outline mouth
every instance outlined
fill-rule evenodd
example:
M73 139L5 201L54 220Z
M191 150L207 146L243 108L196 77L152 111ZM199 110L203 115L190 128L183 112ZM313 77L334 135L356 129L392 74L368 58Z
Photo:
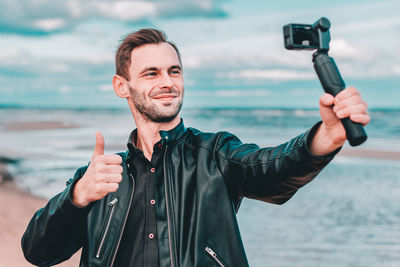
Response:
M158 99L165 100L172 99L178 97L178 95L177 94L169 93L165 93L163 94L159 94L155 96L153 96L153 99Z

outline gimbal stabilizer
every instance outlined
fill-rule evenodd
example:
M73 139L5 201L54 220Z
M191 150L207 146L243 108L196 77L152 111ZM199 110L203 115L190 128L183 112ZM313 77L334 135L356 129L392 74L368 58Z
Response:
M330 37L329 29L330 27L330 21L323 17L311 25L305 24L291 24L285 25L283 29L285 46L287 49L294 50L312 50L317 49L317 51L313 53L314 68L325 92L335 96L346 87L333 58L328 56ZM341 121L346 131L347 138L351 146L356 146L362 144L367 139L367 135L362 125L351 121L348 117L340 120Z

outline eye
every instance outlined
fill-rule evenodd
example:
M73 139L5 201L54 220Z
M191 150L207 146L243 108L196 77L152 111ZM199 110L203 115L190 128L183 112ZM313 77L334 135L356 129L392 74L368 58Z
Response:
M158 75L157 74L157 72L149 72L145 73L145 76L150 76L150 77Z
M170 74L177 75L181 74L181 71L178 69L173 69L175 70L171 70L170 73Z

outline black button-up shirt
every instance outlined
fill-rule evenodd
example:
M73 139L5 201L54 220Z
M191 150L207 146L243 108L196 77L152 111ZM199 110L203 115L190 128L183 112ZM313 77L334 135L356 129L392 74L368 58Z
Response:
M137 130L132 132L128 142L128 147L130 155L128 162L128 170L133 177L135 182L134 195L124 231L117 254L114 266L123 267L123 266L138 267L144 266L149 267L159 266L158 254L156 218L155 207L158 203L155 202L154 185L156 180L163 179L162 163L163 159L163 147L161 141L155 144L150 162L145 157L142 151L135 146L137 138Z

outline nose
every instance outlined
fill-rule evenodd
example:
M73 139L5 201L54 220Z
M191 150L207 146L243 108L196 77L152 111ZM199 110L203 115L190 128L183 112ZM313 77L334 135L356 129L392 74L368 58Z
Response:
M170 88L174 86L173 82L172 82L171 78L168 73L163 73L160 78L160 82L159 87L162 88Z

